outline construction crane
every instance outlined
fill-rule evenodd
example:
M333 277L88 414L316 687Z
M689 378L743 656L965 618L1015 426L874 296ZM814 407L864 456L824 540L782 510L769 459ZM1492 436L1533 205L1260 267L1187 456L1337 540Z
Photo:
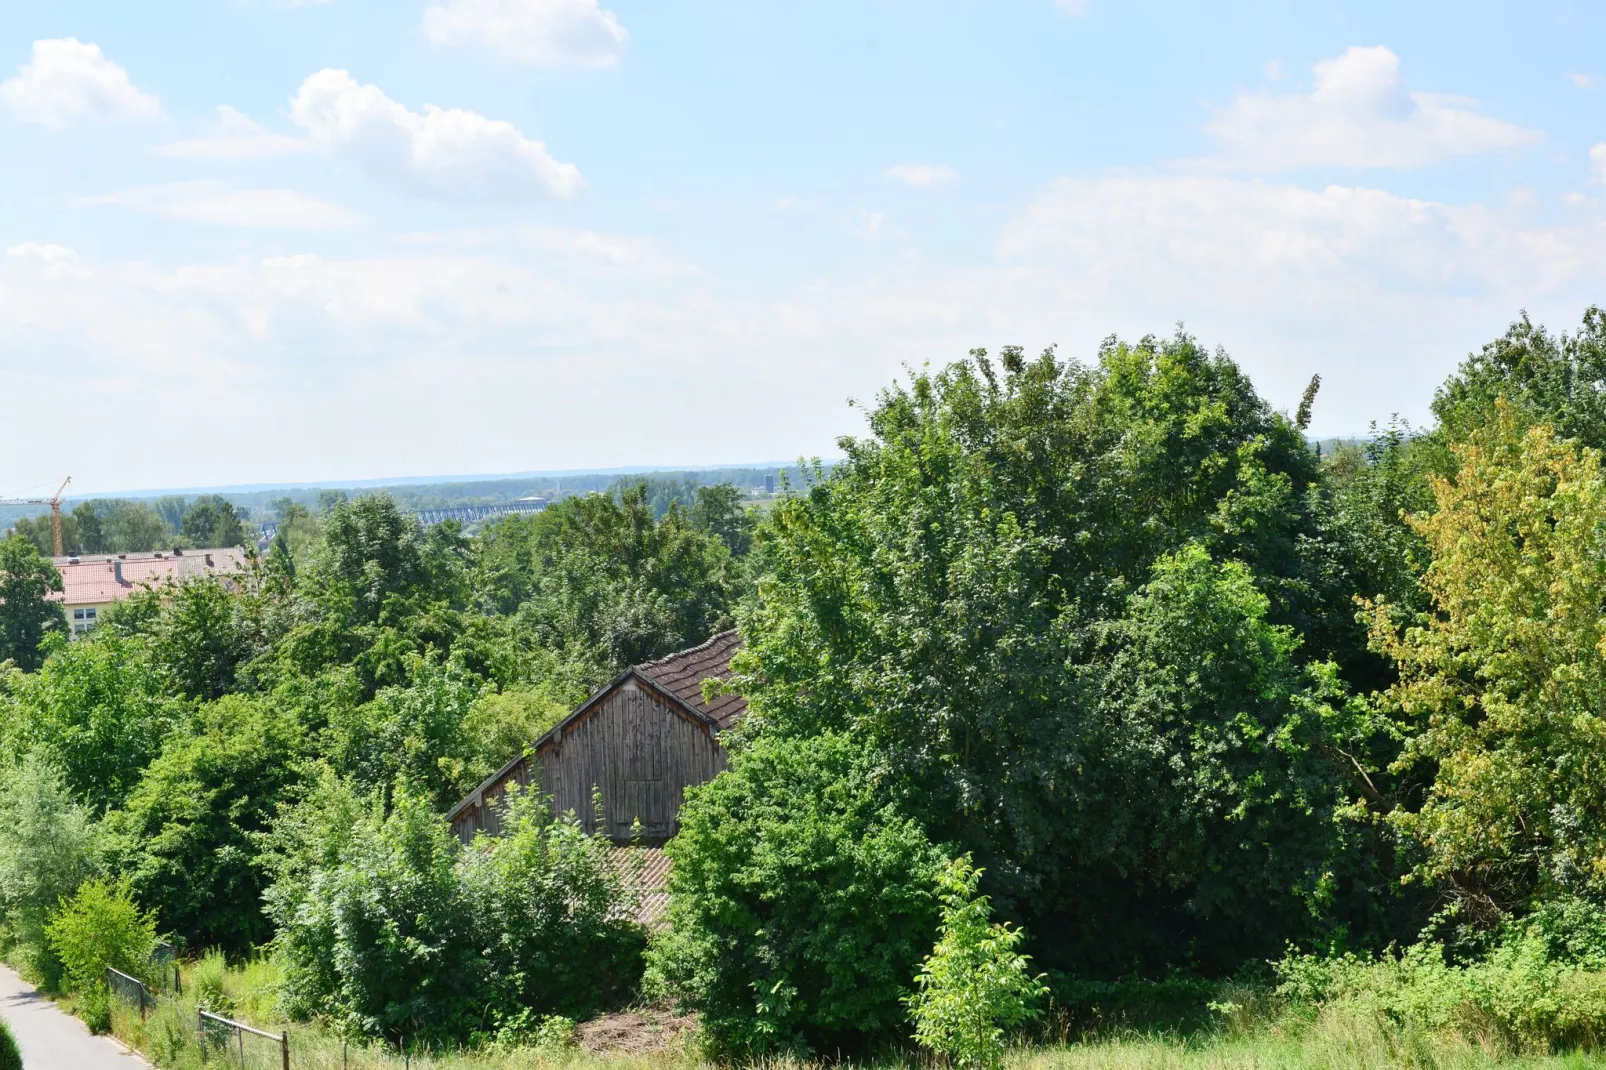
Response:
M0 505L48 505L51 509L53 545L53 554L58 557L63 556L63 542L61 512L63 501L62 493L72 477L68 476L62 482L55 495L48 499L0 499Z

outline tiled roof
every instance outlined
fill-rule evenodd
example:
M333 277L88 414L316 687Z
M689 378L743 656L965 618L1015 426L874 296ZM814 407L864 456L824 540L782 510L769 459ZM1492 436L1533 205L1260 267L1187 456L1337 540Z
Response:
M56 558L51 559L63 578L64 591L50 597L69 606L122 601L142 587L157 587L195 575L224 575L243 571L246 563L245 551L237 548L221 548Z
M731 676L730 662L732 655L743 646L740 635L733 630L716 635L698 646L671 654L663 658L635 666L633 671L649 678L665 691L679 698L694 710L708 717L722 729L729 727L747 711L746 699L736 694L717 695L712 703L704 703L702 684L706 678L726 679Z

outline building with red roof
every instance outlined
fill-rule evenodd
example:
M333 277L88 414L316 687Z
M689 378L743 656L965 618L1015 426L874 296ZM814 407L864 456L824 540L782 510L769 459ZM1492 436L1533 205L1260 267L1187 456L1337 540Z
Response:
M52 561L62 576L64 591L49 597L64 604L73 636L81 635L96 626L103 611L141 589L156 589L195 576L207 575L226 576L244 571L247 563L245 551L237 547L119 554L53 557Z

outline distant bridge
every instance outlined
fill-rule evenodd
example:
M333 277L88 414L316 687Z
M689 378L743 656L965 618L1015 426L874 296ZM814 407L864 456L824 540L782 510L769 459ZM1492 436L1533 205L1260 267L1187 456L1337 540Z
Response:
M468 506L422 510L417 513L420 523L427 527L449 520L457 520L464 523L510 515L520 515L541 512L548 504L548 499L534 498L496 505Z

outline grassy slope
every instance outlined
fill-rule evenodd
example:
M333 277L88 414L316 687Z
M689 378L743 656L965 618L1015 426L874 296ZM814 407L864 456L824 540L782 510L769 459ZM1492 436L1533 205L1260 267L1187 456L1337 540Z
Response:
M1498 1065L1503 1070L1606 1067L1606 1057L1582 1054L1551 1056L1509 1054L1495 1038L1438 1037L1414 1027L1394 1025L1358 1010L1334 1008L1316 1016L1246 1010L1215 1028L1189 1035L1108 1031L1100 1039L1020 1049L1009 1057L1008 1070L1363 1070L1402 1067L1418 1070L1477 1070ZM192 1070L201 1068L195 1012L197 992L208 992L207 1001L231 1007L235 1016L272 1031L284 1028L291 1034L292 1066L298 1070L402 1070L408 1061L393 1051L360 1047L344 1048L338 1036L304 1023L282 1023L275 1009L276 970L267 962L224 971L215 964L209 977L205 963L186 967L183 998L167 1000L143 1023L135 1009L120 1005L114 1012L114 1029L121 1039L142 1051L159 1067ZM574 1049L513 1049L413 1055L410 1065L425 1070L511 1070L536 1066L578 1070L699 1070L708 1065L690 1050L647 1056L601 1056ZM248 1037L246 1069L279 1067L277 1046ZM787 1059L768 1064L778 1070L812 1070L825 1064ZM896 1058L877 1061L884 1070L894 1070L912 1063ZM206 1066L239 1065L237 1061L223 1062L214 1050Z

